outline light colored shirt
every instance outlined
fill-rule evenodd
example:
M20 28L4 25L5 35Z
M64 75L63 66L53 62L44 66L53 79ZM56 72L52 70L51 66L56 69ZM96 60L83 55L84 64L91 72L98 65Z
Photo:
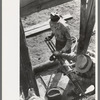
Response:
M68 24L66 24L64 20L60 18L61 19L57 22L54 22L50 21L50 26L52 31L52 35L53 33L56 39L57 40L62 42L66 42L66 47L65 48L69 49L71 46L71 41L70 30Z

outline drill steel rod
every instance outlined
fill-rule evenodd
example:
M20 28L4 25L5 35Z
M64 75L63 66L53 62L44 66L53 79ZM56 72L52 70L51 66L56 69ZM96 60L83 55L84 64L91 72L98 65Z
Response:
M70 80L75 87L77 87L77 89L81 92L84 97L86 97L86 96L78 81L76 78L74 82L71 77L71 75L70 77L71 72L68 72L68 73L64 71L62 72L66 75L67 75Z
M45 41L47 45L53 54L56 50L56 48L54 44L51 40L45 40ZM64 59L61 57L56 57L60 62L62 65L64 63Z
M53 42L51 41L49 41L55 51L56 51L56 48Z
M52 40L48 41L48 42L53 50L54 51L56 51L56 48L55 48L53 43L50 41Z
M51 47L48 41L46 39L45 42L51 51L53 54L54 52L54 51Z

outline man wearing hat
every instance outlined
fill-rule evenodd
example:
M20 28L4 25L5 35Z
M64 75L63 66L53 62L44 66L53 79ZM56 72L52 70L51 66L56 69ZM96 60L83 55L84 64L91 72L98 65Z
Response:
M72 70L73 70L73 73L71 75L73 81L76 80L80 83L80 85L84 92L85 92L87 88L91 85L94 85L95 88L95 65L89 56L83 54L77 55L74 53L72 53L68 54L55 52L54 54L57 56L60 56L69 60L73 60L74 63L75 61L75 65ZM80 93L79 89L78 91L77 88L73 86L72 82L69 80L69 82L65 90L63 95L63 99L62 100L72 100L72 98L78 96ZM66 66L67 68L67 65L63 65ZM71 96L71 99L70 98Z
M51 21L50 19L50 25L52 32L51 36L48 36L48 39L52 39L53 37L54 35L56 39L56 50L62 52L70 53L71 51L71 38L69 28L68 26L62 18L56 13L51 13L50 16Z

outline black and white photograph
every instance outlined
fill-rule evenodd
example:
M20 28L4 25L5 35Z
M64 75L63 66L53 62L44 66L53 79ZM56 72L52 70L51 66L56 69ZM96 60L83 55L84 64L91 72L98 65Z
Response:
M19 58L19 96L18 100L97 100L97 90L96 75L97 59L96 40L97 36L96 13L96 0L20 0L20 5L19 9L20 11L19 34L19 53L20 51Z

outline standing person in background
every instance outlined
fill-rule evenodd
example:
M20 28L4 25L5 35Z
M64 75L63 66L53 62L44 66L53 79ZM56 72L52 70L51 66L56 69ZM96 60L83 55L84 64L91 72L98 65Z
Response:
M59 15L55 13L51 13L50 16L50 20L51 18L49 25L50 23L50 25L52 32L51 36L48 36L48 38L49 40L53 38L54 35L56 39L56 50L62 52L70 53L71 51L71 46L72 42L71 44L71 38L69 28L67 24L65 22Z

